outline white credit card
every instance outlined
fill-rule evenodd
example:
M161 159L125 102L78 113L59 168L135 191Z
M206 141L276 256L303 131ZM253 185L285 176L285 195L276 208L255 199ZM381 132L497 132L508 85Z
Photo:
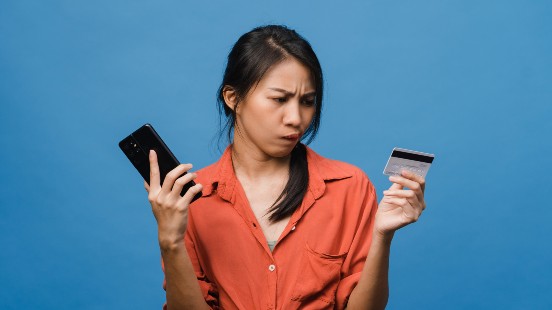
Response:
M402 170L408 170L412 172L425 178L433 160L435 156L431 154L415 151L399 148L394 148L383 172L383 174L388 175L400 175Z

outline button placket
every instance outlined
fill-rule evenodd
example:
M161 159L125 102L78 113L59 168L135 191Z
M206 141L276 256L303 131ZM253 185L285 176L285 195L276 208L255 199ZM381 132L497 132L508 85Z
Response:
M275 264L270 264L268 267L269 272L268 275L269 280L268 283L269 296L267 305L269 309L275 309L276 299L277 277L276 267Z

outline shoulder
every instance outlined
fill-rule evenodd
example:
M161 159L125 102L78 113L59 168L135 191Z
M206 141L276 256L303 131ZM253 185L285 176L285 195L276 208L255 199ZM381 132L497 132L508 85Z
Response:
M373 184L363 170L356 166L345 162L324 157L318 154L311 149L307 147L307 158L309 169L309 177L310 187L315 195L315 197L321 197L325 192L340 193L337 195L354 196L367 196L376 198L376 192Z
M200 169L195 172L197 175L197 181L201 183L201 181L206 181L211 179L217 174L218 166L218 161Z
M214 189L214 184L219 181L220 171L221 167L219 162L215 162L215 163L200 169L196 171L197 177L195 180L196 183L200 183L203 187L202 194L203 192L203 196L209 196Z
M326 158L309 149L307 153L309 165L309 178L310 186L315 199L318 199L318 204L322 206L327 206L327 210L339 218L341 216L351 220L358 219L358 214L375 214L374 210L377 209L377 194L374 186L363 170L356 166L342 161ZM319 208L320 211L325 208Z
M365 180L369 182L369 178L364 172L363 170L356 166L349 163L338 160L327 158L320 155L311 149L312 148L307 147L307 157L309 164L309 169L316 169L322 178L326 181L336 180L343 179L349 179L349 178L357 180L361 179Z
M220 182L224 182L229 180L233 174L233 169L232 165L231 156L230 146L226 148L226 149L221 156L218 161L214 163L196 171L197 177L195 182L202 184L204 189L203 190L204 195L208 195L212 192L214 184Z

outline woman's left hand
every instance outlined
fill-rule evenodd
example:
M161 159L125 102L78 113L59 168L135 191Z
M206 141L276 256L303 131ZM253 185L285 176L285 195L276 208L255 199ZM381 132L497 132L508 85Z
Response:
M389 189L383 192L384 196L380 203L376 216L375 231L384 237L388 236L392 236L394 232L400 228L417 221L426 206L424 199L425 182L424 178L404 169L400 176L392 176L388 178L393 183Z

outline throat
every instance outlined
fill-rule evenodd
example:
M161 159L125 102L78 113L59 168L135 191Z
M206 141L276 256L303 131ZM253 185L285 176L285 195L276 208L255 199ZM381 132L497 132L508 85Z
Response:
M266 154L256 154L253 152L238 152L237 147L232 147L232 165L237 178L243 183L254 183L276 181L283 178L288 179L291 156L280 157L282 158L266 156Z
M242 157L233 153L233 163L235 175L244 191L245 195L250 207L259 223L267 241L272 242L276 242L279 238L290 220L290 216L274 222L269 220L270 214L268 213L271 208L277 201L284 190L289 178L289 166L290 162L289 158L267 161L261 161Z

